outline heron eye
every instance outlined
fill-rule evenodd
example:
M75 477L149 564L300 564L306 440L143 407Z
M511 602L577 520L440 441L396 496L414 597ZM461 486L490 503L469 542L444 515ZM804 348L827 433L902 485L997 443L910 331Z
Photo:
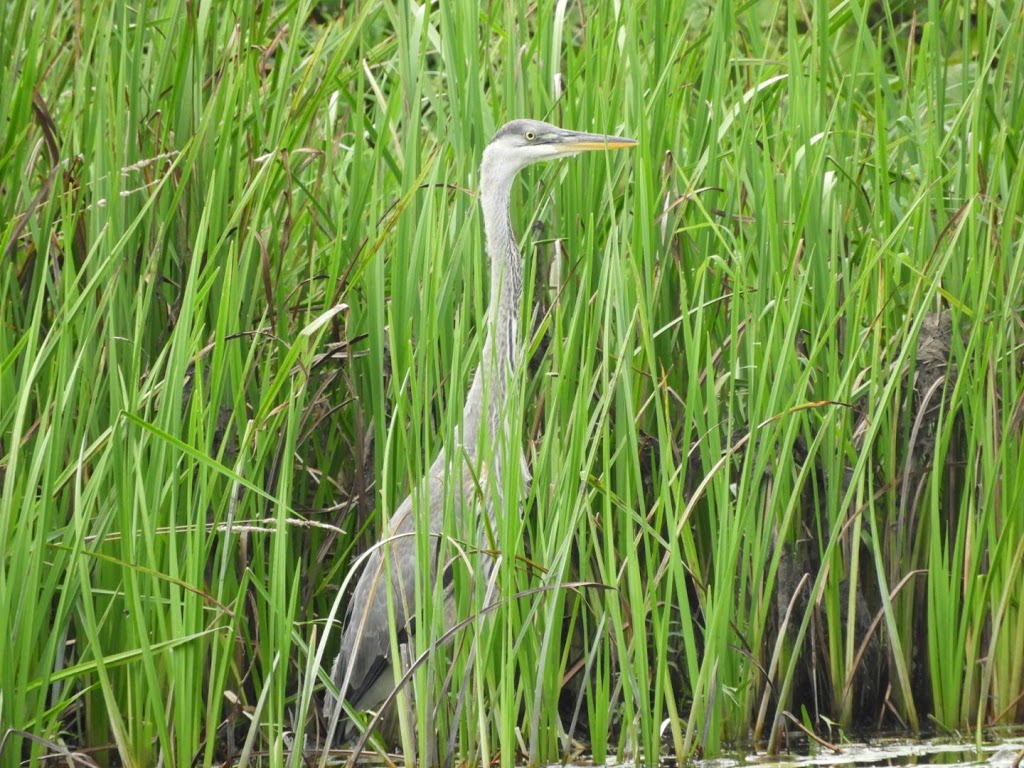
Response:
M525 132L524 137L527 141L531 142L536 139L536 134L533 130Z

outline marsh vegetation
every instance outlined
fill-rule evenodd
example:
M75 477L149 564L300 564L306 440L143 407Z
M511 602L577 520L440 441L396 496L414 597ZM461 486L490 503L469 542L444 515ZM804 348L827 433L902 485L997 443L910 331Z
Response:
M460 604L467 624L444 639L426 604L415 652L431 659L410 677L397 740L407 754L424 753L427 702L435 702L438 756L474 765L554 762L587 751L595 760L711 756L737 741L779 751L793 721L821 735L876 728L965 732L1024 720L1024 22L1020 2L471 2L10 2L2 7L0 100L0 766L72 753L102 765L300 764L324 756L319 709L353 570L388 515L451 437L477 359L488 287L477 200L479 154L496 127L517 115L639 139L638 149L524 171L513 221L528 253L524 376L507 451L526 454L532 476L519 516L504 516L494 599ZM452 578L468 586L483 553L467 545Z

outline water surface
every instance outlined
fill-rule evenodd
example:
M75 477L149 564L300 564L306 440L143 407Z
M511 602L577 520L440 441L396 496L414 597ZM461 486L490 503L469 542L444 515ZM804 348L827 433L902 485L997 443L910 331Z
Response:
M810 747L806 754L771 756L755 754L696 761L697 768L742 768L747 765L762 768L795 768L837 766L848 768L855 766L924 766L1012 768L1024 767L1024 736L1018 733L1011 737L983 744L980 748L975 744L942 739L908 741L904 739L880 739L865 743L840 743L838 753L816 744Z

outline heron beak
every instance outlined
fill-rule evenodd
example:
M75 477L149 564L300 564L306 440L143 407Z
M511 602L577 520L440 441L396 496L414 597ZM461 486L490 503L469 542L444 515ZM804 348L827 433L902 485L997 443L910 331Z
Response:
M559 153L574 153L582 151L601 151L634 147L638 142L634 139L608 135L577 132L566 132L561 138L557 146Z

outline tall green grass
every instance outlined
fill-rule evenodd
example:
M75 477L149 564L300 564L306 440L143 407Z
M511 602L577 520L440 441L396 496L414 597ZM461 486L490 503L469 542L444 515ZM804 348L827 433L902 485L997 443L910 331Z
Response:
M400 731L406 754L431 749L425 702L447 690L436 717L441 755L478 763L551 762L576 753L578 739L597 760L714 754L737 741L778 749L791 716L819 731L877 726L959 731L1024 720L1024 238L1024 17L1019 3L539 3L85 3L6 4L0 85L0 626L0 765L85 749L99 764L301 764L300 744L316 754L322 733L315 719L352 566L452 432L479 352L488 280L475 194L481 149L502 121L521 115L640 139L635 152L588 156L524 173L515 213L540 311L523 348L545 351L524 374L510 441L494 450L525 450L533 474L522 517L501 517L502 557L492 596L471 590L475 552L455 572L468 625L443 644L438 621L415 650L445 662L416 668ZM947 323L950 355L930 360L920 339Z

